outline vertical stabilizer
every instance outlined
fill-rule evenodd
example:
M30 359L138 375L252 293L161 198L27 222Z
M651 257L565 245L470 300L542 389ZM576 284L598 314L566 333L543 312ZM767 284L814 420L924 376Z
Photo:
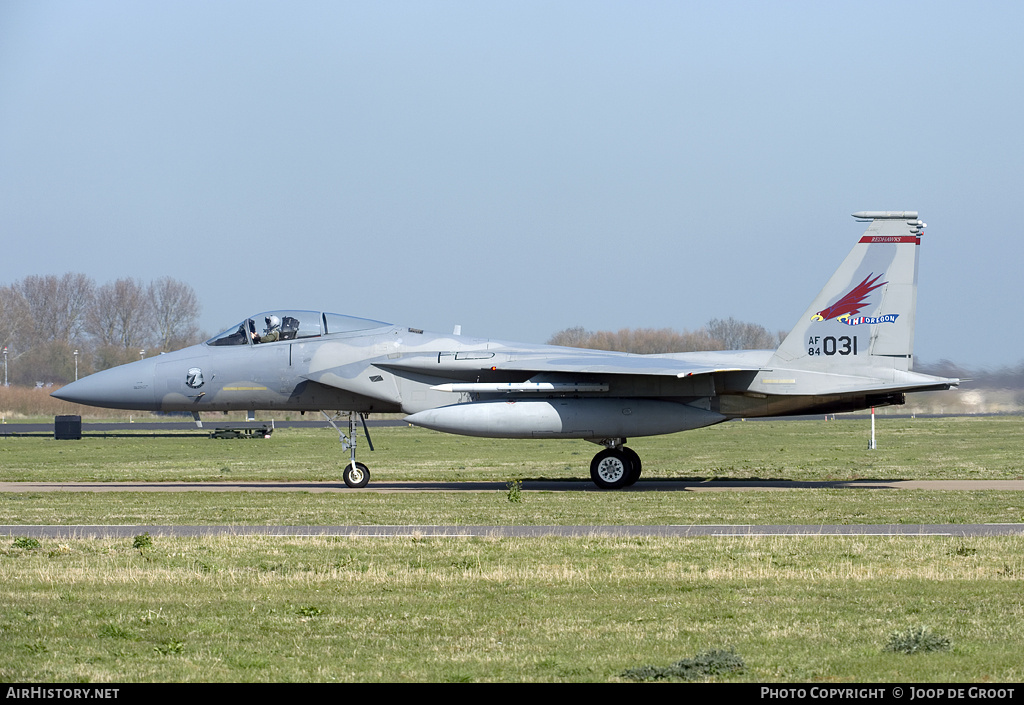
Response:
M858 219L871 221L863 236L808 308L772 358L770 366L836 373L858 374L869 369L909 370L912 364L919 249L924 225L914 211L861 211L852 215Z

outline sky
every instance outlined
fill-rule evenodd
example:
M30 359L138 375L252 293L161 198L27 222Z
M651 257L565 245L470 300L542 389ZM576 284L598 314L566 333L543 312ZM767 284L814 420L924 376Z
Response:
M915 356L924 363L947 359L968 367L1014 365L1024 359L1019 307L1024 297L1024 245L1016 215L1024 182L1024 3L1010 2L463 1L264 1L0 0L0 285L34 274L86 273L101 284L130 275L146 282L167 275L191 284L203 305L200 325L210 336L259 311L290 308L324 310L443 332L536 343L567 327L697 329L713 318L731 317L789 331L865 229L849 215L859 210L917 210L928 225L921 249Z

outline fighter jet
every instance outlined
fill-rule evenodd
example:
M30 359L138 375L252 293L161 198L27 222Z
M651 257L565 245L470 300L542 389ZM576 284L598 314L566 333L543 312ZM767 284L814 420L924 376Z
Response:
M191 413L199 424L201 412L247 410L253 419L257 410L322 411L351 455L341 474L347 486L362 487L370 480L367 465L356 461L357 419L372 413L405 413L408 423L449 433L498 438L585 439L603 447L590 462L591 479L601 489L620 489L634 484L641 475L641 458L625 444L629 438L666 434L714 425L731 419L845 412L904 403L906 393L956 388L960 380L912 372L919 250L925 225L913 211L861 211L852 216L870 225L777 350L704 352L643 355L509 342L443 334L361 318L309 310L277 310L250 316L202 344L92 374L53 393L62 400L109 408ZM348 417L347 435L333 420Z

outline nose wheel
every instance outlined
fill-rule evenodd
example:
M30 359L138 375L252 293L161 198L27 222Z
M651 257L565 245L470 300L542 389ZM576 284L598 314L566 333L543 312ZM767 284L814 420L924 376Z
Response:
M360 462L355 462L346 466L343 472L343 479L346 485L350 488L361 488L366 486L369 482L370 474L367 466Z
M594 483L601 489L619 489L633 485L640 477L642 465L639 455L631 449L620 444L615 446L607 448L596 455L591 462L591 476Z

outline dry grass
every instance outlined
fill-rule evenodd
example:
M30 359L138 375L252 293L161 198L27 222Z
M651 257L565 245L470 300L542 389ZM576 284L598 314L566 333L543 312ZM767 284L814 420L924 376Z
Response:
M0 386L0 414L6 422L33 419L44 419L48 420L57 415L79 415L84 418L127 419L132 415L139 418L141 412L118 411L102 409L69 403L50 396L60 386L42 387Z

